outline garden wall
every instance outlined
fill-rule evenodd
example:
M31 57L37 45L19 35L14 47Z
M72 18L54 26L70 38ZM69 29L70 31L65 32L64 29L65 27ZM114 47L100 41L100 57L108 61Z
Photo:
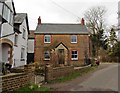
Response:
M3 92L12 91L24 86L30 84L30 83L34 83L35 77L34 72L31 70L30 72L30 67L26 66L28 67L25 67L25 71L21 73L12 73L2 76L0 76L1 79L2 77L2 81L0 83L2 83L2 90Z
M46 80L48 81L53 80L59 77L66 76L74 71L74 67L72 66L68 66L60 67L52 68L49 64L46 69Z

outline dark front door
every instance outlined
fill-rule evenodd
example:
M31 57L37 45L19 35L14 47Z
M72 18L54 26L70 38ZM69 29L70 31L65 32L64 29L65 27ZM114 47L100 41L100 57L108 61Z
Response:
M64 50L65 49L59 49L58 52L58 58L59 64L64 64L65 59Z

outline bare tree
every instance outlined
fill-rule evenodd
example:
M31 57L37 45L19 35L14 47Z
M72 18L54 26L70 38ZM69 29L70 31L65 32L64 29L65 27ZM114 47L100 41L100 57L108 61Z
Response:
M104 16L106 12L106 8L102 6L96 6L98 7L93 7L86 11L84 15L85 18L87 23L86 23L89 28L92 32L92 34L96 34L98 32L103 29L104 25Z
M98 55L99 48L103 45L104 41L103 43L104 38L103 40L104 28L104 16L106 12L106 11L105 7L101 6L96 6L98 7L93 7L86 11L84 15L84 16L86 20L86 24L89 29L91 34L90 33L90 37L92 42L92 52L93 60L95 56L96 58Z

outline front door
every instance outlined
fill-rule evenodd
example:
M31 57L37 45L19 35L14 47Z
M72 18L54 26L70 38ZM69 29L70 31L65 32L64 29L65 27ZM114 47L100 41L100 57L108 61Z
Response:
M58 52L58 60L59 64L64 64L65 59L64 50L65 49L59 49Z

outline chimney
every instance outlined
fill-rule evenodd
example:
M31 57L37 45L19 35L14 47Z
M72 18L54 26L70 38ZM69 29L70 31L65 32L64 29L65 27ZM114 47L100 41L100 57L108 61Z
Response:
M85 21L83 17L81 20L81 25L85 25Z
M38 25L41 25L41 17L39 15L38 21Z

